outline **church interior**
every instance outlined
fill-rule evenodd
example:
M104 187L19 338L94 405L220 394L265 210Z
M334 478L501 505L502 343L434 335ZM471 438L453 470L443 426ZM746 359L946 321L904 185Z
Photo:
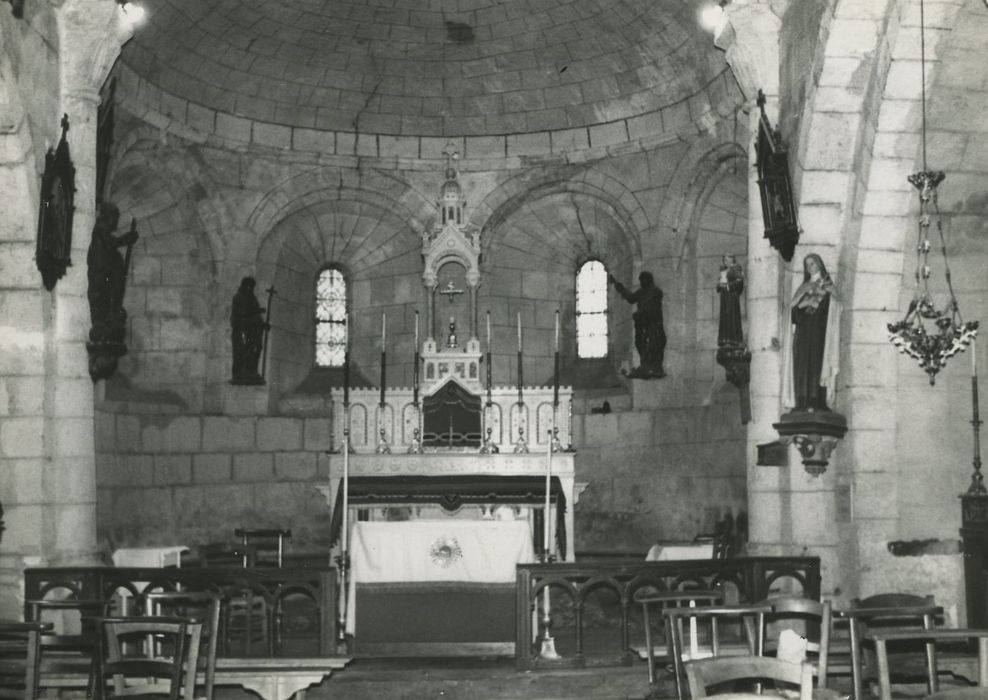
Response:
M190 572L203 545L236 541L234 529L285 531L278 560L334 571L338 612L385 605L369 587L350 596L362 537L405 551L419 538L439 569L469 556L467 541L507 562L502 642L549 632L514 610L516 572L644 559L656 544L729 538L728 557L813 560L816 593L839 610L880 592L934 596L946 627L988 627L988 494L981 480L979 320L988 318L988 8L987 0L246 0L8 0L0 5L0 602L0 618L22 619L29 569L121 565L117 552L179 549ZM478 521L519 532L521 553L469 531ZM336 620L338 638L362 643L352 615ZM456 537L406 529L439 522ZM471 600L448 603L470 618Z

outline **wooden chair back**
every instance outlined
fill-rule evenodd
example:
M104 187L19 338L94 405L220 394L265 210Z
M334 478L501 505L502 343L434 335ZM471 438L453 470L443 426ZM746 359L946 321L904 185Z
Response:
M106 618L101 620L97 654L93 666L93 678L90 685L95 700L119 697L137 697L154 695L172 700L192 700L194 695L195 675L202 623L190 622L182 618L144 617Z
M690 607L716 605L723 602L722 594L718 591L706 589L696 589L672 591L656 591L649 589L640 589L634 593L634 600L642 605L647 658L647 667L650 686L654 686L656 682L656 673L655 666L657 653L656 634L652 621L653 615L661 620L662 611L668 608ZM672 656L672 640L664 634L667 656Z
M875 643L877 662L880 700L891 700L892 696L888 651L888 644L895 646L905 643L937 644L947 642L969 642L973 639L977 641L978 692L981 698L988 697L988 629L956 629L958 628L925 630L906 628L886 628L878 630L869 630L866 635L867 639ZM928 656L927 675L927 685L931 696L947 700L951 698L958 700L967 696L971 687L962 687L949 690L941 690L939 680L939 671L936 665L936 655Z
M239 539L243 547L253 547L260 558L255 557L255 564L273 564L280 568L283 566L285 547L285 541L292 538L292 531L288 529L258 529L236 528L233 533Z
M169 591L148 593L145 597L145 610L147 615L152 616L180 617L200 623L202 630L198 655L198 667L196 671L202 671L204 675L203 693L195 695L196 700L212 700L215 681L217 650L220 636L220 625L222 596L218 593L202 592Z
M51 623L23 622L8 620L0 620L0 697L4 700L33 700L37 699L40 670L40 639L43 632L50 631L52 627Z
M790 630L799 634L806 640L807 661L814 665L817 675L817 688L826 688L828 680L830 633L832 625L832 613L830 600L822 602L795 596L779 596L766 599L761 603L771 606L773 612L766 614L766 645L778 651L775 641L783 630Z
M908 628L914 630L931 630L935 628L937 619L943 615L943 609L936 605L933 596L898 593L885 593L854 600L850 609L841 613L841 617L847 620L850 637L852 675L855 697L863 697L866 678L877 676L877 670L873 668L875 664L870 658L866 660L865 649L863 643L868 633L884 629ZM926 666L931 669L936 667L935 645L928 641L925 645Z
M769 605L735 605L687 608L670 608L663 611L667 638L671 640L671 649L678 699L683 700L684 694L685 662L703 658L726 656L762 656L764 640L765 615L773 611ZM737 639L737 632L741 634L742 640Z
M692 698L703 698L718 695L716 688L720 688L725 692L737 691L737 685L743 683L756 687L782 684L795 687L798 691L800 700L811 700L813 692L813 669L809 663L795 664L770 657L754 656L744 656L730 657L725 656L686 662L686 671L690 692Z

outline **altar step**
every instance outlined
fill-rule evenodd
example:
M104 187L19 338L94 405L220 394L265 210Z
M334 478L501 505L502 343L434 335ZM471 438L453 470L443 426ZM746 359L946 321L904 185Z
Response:
M513 658L486 659L468 658L357 659L320 686L309 691L306 700L628 700L643 700L649 692L645 663L627 667L601 667L524 672L515 671ZM658 690L656 697L675 698L675 690L670 681Z

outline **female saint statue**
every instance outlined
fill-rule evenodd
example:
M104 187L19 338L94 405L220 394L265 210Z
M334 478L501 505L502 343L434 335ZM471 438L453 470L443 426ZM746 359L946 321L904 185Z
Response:
M838 339L840 305L835 286L820 256L810 252L803 260L804 280L797 289L790 303L791 332L789 340L783 392L784 404L797 410L816 411L828 411L833 399L839 365L839 350Z

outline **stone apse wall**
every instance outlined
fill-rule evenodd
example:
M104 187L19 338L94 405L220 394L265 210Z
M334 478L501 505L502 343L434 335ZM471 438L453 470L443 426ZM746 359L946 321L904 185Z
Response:
M388 386L411 384L414 312L426 310L420 256L422 231L434 225L445 143L455 143L468 223L480 231L484 252L478 308L492 313L495 385L515 385L515 318L521 313L525 348L524 385L542 385L551 382L554 310L561 310L563 382L576 384L573 424L578 481L589 483L576 508L577 548L643 551L654 539L690 537L710 529L718 516L745 510L744 434L736 392L716 365L717 271L724 252L746 258L747 161L733 139L733 114L711 114L709 131L698 132L685 117L705 104L681 104L646 124L623 121L607 127L509 137L378 139L370 147L305 129L288 130L289 140L271 143L265 124L246 121L240 129L200 129L162 116L164 106L148 106L146 85L122 69L123 107L110 198L121 206L123 223L135 216L140 233L127 299L130 349L117 376L98 388L96 424L99 529L102 547L227 540L237 526L292 526L299 549L326 546L328 510L313 486L326 478L325 451L339 445L329 426L340 393L326 394L324 377L312 370L312 300L315 276L328 263L340 264L352 280L352 352L355 380L377 386L381 314L388 318ZM611 354L607 363L574 364L574 275L580 263L597 257L629 287L641 270L651 270L665 293L668 379L626 382L618 371L638 362L632 347L631 306L611 293ZM242 275L257 275L259 297L270 284L276 288L266 387L230 387L229 303ZM737 90L726 72L709 89L729 96ZM436 314L442 320L448 301L439 299ZM592 413L607 399L611 414Z

